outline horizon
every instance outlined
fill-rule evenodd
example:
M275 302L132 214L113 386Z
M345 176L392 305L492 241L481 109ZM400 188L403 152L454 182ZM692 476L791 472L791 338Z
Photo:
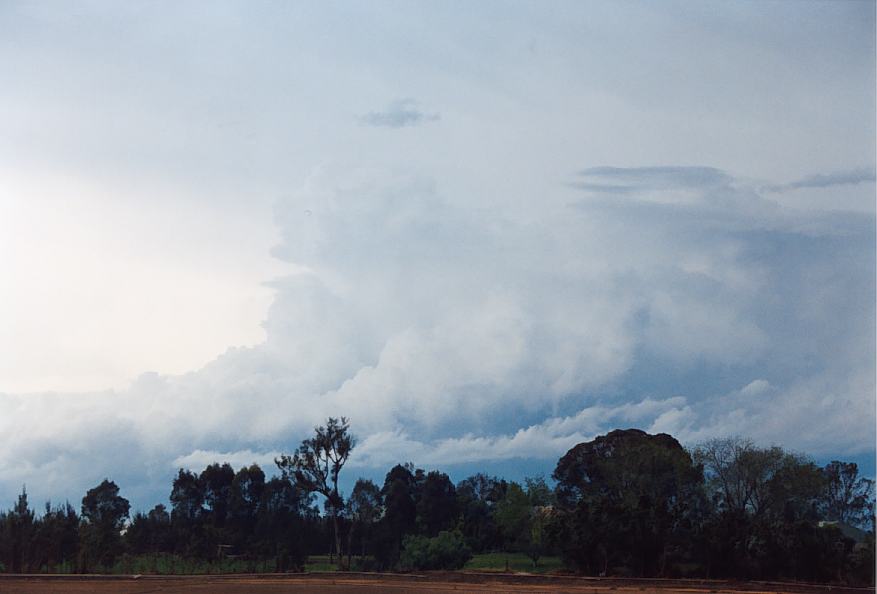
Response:
M381 487L387 474L395 465L410 463L426 472L437 471L447 474L454 485L467 478L479 473L502 480L523 484L526 478L544 478L550 486L556 483L552 476L557 460L521 459L495 460L485 464L477 462L439 465L435 464L420 465L410 460L400 460L384 468L374 467L347 467L340 473L339 486L342 496L347 497L358 479L370 480ZM249 462L235 463L220 457L199 466L195 463L182 465L168 475L163 485L165 495L155 500L132 497L125 486L111 476L102 477L95 484L106 478L119 485L120 495L131 501L131 518L138 512L146 513L156 505L161 504L170 507L171 482L179 469L199 474L210 464L229 464L236 472L246 465L257 464L265 473L266 479L281 474L272 460L269 465L254 459ZM36 499L24 484L9 502L10 508L22 491L27 492L29 504L38 517L42 515L45 504L57 505L69 502L77 512L84 492L79 496L56 498L51 495L42 499ZM873 456L865 455L844 458L841 462L851 462L857 464L859 476L873 480L875 476ZM811 457L805 452L790 452L802 454L822 468L835 459L820 459ZM151 493L162 492L154 483L150 489ZM693 444L681 444L689 453L693 448ZM317 506L323 497L316 493ZM321 515L325 511L320 507ZM4 504L0 503L1 511Z

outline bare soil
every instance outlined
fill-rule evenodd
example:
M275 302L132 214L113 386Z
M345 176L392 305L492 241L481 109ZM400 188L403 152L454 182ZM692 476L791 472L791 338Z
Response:
M194 593L229 594L235 593L274 594L284 593L301 594L315 592L323 594L367 593L414 594L440 594L452 592L564 593L577 594L667 594L676 592L690 594L755 594L759 593L794 594L862 594L875 590L772 582L734 582L695 580L645 580L457 572L431 572L420 575L404 574L279 574L174 576L81 576L59 575L0 575L0 594L62 593L67 594L93 593L136 594L159 593Z

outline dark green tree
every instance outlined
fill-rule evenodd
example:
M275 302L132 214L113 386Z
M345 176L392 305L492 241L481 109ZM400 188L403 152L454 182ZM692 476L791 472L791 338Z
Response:
M348 499L346 512L352 523L348 535L348 566L350 562L350 558L354 536L359 537L361 562L366 556L366 544L371 536L374 524L378 521L383 512L383 501L380 490L376 484L370 480L359 478L356 483Z
M121 531L129 515L130 505L127 499L119 495L119 487L113 482L106 479L97 486L87 491L82 500L81 515L83 522L81 533L84 556L83 568L87 570L98 565L104 568L110 568L122 549Z
M175 548L176 552L182 555L195 557L206 558L208 553L203 531L204 502L205 498L203 485L198 474L184 469L180 469L172 484L172 490L170 495L172 528L174 534Z
M525 552L529 541L530 520L532 509L528 495L517 482L510 482L505 495L496 505L493 513L495 522L501 532L505 551Z
M20 573L30 568L31 562L31 543L34 533L34 524L35 516L34 511L29 508L27 492L24 486L14 506L5 516L2 523L2 535L0 535L0 548L2 548L2 561L7 572Z
M526 490L514 482L509 483L505 495L496 505L494 511L494 519L502 534L504 550L522 552L529 556L535 568L547 545L546 525L550 516L550 508L554 499L553 494L543 479L525 478Z
M255 463L250 466L242 468L235 474L230 487L228 524L230 533L230 540L237 552L243 552L250 547L262 501L265 487L265 475L262 469Z
M636 429L618 430L576 446L560 459L553 476L557 482L558 520L565 556L581 570L604 574L615 568L622 568L637 575L665 575L674 547L676 527L689 521L690 501L702 485L702 473L676 439L666 434L651 435Z
M227 463L223 464L213 463L202 471L199 478L203 487L204 497L204 511L203 518L204 544L209 558L219 554L218 545L227 544L228 536L226 526L231 488L235 473L231 466Z
M35 520L33 539L30 547L30 570L36 570L45 567L48 572L69 571L75 567L79 541L79 518L74 508L68 503L54 507L47 501L43 516Z
M203 486L204 494L205 513L208 523L217 529L221 529L224 525L228 511L229 499L233 480L236 474L229 464L221 464L215 463L208 466L200 475L200 480Z
M294 484L286 477L271 477L261 490L261 499L258 505L253 537L253 548L263 557L273 557L275 561L275 571L302 570L307 554L308 538L303 519L311 500L311 496L298 490Z
M438 471L431 471L426 476L419 491L419 499L416 505L416 522L421 533L429 537L437 536L439 532L451 529L457 520L456 496L455 487L447 475Z
M480 473L469 477L459 482L456 487L457 501L460 517L461 531L471 549L478 552L502 547L500 534L495 524L493 516L493 510L496 504L504 495L508 487L506 481Z
M424 472L409 463L404 465L396 465L387 473L381 492L384 503L384 516L376 527L373 540L373 550L378 567L385 569L391 568L398 562L403 536L416 533L417 502Z

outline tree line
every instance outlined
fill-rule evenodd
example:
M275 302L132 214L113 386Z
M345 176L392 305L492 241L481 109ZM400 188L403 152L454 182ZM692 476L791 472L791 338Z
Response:
M70 504L46 506L40 515L31 510L25 489L10 510L0 513L0 567L7 572L34 572L183 571L184 563L200 563L198 571L219 571L231 562L241 571L302 571L308 556L328 554L339 569L378 570L459 569L475 554L496 551L525 553L536 567L544 556L559 556L568 570L585 575L799 580L874 585L874 482L860 475L855 463L834 461L820 468L810 458L776 447L760 447L742 438L715 439L685 450L670 434L651 435L637 429L617 430L575 446L559 459L550 483L540 476L517 483L479 473L454 484L447 474L400 463L388 471L382 484L360 478L347 496L339 489L339 476L356 443L346 419L330 419L292 453L276 459L279 475L268 478L257 464L235 470L228 464L211 464L199 473L180 469L172 482L168 507L160 503L149 511L130 514L130 504L109 479L86 492L78 511Z

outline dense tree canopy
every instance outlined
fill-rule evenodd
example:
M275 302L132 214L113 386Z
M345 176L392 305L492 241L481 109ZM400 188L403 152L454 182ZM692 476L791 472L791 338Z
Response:
M129 515L130 506L128 500L119 495L119 487L113 482L106 479L96 487L88 491L82 500L81 516L83 521L81 529L83 544L81 551L85 560L81 563L88 569L95 564L105 567L112 566L116 557L123 549L120 531Z
M701 470L693 464L690 456L674 438L666 434L650 435L637 429L619 430L578 445L561 458L554 473L557 484L557 502L570 521L561 525L559 537L565 542L564 553L571 564L588 572L607 573L614 567L625 566L638 575L665 575L669 556L673 553L675 528L692 524L702 475Z
M24 489L9 511L0 513L0 568L6 572L73 571L192 571L193 564L209 572L232 566L243 571L300 571L309 555L331 553L343 567L362 570L451 569L462 567L473 553L525 553L537 568L546 556L560 556L570 570L589 575L690 576L747 579L785 579L865 585L874 581L873 481L860 476L856 464L834 461L819 469L808 457L776 447L762 447L742 438L713 439L686 451L674 437L631 429L614 431L573 447L557 462L552 484L537 476L518 483L479 473L453 484L447 474L406 463L391 467L381 485L359 478L345 500L337 479L354 445L347 421L330 419L291 456L279 458L280 475L268 477L256 463L234 470L229 464L213 463L200 472L180 469L171 483L168 509L163 503L129 518L129 505L114 482L106 479L83 496L80 516L69 503L33 512ZM314 501L317 494L324 496L322 515Z

